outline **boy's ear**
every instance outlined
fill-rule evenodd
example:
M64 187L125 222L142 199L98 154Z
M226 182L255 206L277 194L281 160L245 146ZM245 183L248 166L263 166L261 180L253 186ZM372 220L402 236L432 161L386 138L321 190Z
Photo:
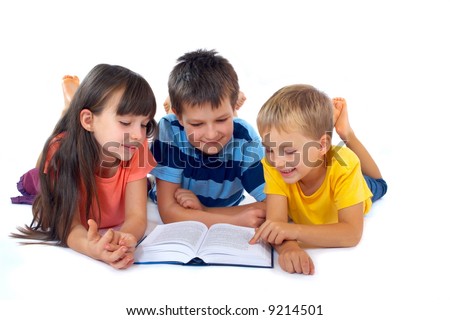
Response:
M323 155L324 155L328 152L331 147L331 136L328 134L324 134L320 139L320 145L321 145L320 149L320 153Z
M93 114L90 110L86 109L83 109L80 113L80 121L83 128L88 131L92 132L93 130L92 124L93 122Z

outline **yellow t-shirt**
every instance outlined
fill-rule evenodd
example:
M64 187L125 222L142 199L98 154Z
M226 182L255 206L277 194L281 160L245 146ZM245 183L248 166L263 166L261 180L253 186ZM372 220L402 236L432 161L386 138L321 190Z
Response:
M308 196L303 194L299 184L300 183L288 184L284 182L279 172L267 162L266 158L263 159L264 174L266 183L265 190L265 194L275 194L287 197L288 204L289 216L295 223L302 224L328 224L338 222L338 210L363 202L365 215L370 210L372 202L371 200L372 194L366 183L361 171L359 158L348 147L343 147L333 146L328 155L326 176L322 184L314 194Z

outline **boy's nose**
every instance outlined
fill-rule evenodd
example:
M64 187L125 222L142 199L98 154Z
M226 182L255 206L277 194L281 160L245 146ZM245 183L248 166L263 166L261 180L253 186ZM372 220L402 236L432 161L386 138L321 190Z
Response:
M270 154L270 160L274 167L284 167L285 165L285 161L283 157L274 154L276 153L274 152Z
M210 140L214 140L217 136L217 131L214 126L208 126L207 131L206 129L205 135L204 135L206 139Z

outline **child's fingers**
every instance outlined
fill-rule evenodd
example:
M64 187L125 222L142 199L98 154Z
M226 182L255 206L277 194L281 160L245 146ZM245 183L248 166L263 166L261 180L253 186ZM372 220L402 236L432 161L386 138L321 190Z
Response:
M254 236L249 240L249 244L256 244L260 238L260 236L258 232L255 232Z
M94 240L99 237L97 224L93 219L89 219L88 222L88 226L87 239L90 241Z
M117 269L124 269L130 266L134 261L133 255L125 252L124 253L122 248L117 251L118 254L121 254L120 258L117 259L112 261L110 264L112 266ZM114 255L110 256L113 257L113 256Z
M250 239L249 243L252 244L253 244L257 243L259 239L260 239L263 232L265 228L268 223L268 221L264 222L258 229L257 227L254 236Z
M122 246L120 245L119 245L112 243L106 243L104 248L108 251L113 252L117 250Z
M107 262L111 264L116 262L124 258L125 255L127 254L128 248L124 246L120 246L118 249L112 252L109 252L108 256L106 258Z
M199 209L197 205L196 206L196 202L192 199L185 199L187 200L183 200L182 203L180 203L181 206L188 209Z
M192 194L193 193L189 190L180 188L176 190L174 194L175 197L181 197L188 194Z
M308 259L306 259L302 260L302 257L297 257L299 258L292 262L293 268L296 274L297 273L301 274L302 273L306 275L308 275L310 272L309 262Z
M285 256L281 255L279 257L279 264L282 269L289 273L293 273L294 272L294 268L292 262L289 258L284 255Z
M292 252L288 254L283 254L279 256L279 263L281 268L286 271L290 273L295 273L309 275L313 275L315 271L314 264L312 260L306 252L300 252L296 253Z
M99 246L100 244L101 248L105 248L106 250L113 251L114 249L114 245L113 241L114 237L114 231L111 229L110 229L100 238L99 242Z
M313 275L315 272L315 266L311 258L309 257L308 256L310 268L310 273L308 274Z
M127 233L123 234L119 242L119 245L126 246L129 248L134 248L137 244L136 238L132 235Z
M122 259L111 264L110 265L117 269L125 269L131 266L134 262L134 258L131 256L127 255Z
M296 273L302 273L306 275L313 275L314 273L314 265L311 258L306 255L304 255L299 257L297 261L296 260L294 264L294 269Z

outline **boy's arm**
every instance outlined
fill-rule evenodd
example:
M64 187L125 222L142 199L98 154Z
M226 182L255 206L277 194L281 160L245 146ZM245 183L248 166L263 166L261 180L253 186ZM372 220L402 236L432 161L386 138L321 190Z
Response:
M279 255L278 261L281 268L285 271L291 273L298 273L308 275L313 275L315 271L314 263L308 254L304 249L300 247L299 243L295 241L288 240L279 245L273 245Z
M302 242L321 247L352 247L357 245L362 237L364 220L363 202L359 203L349 207L338 210L338 222L333 224L315 225L298 225L298 240Z
M255 243L261 238L265 241L275 245L275 241L269 241L268 236L268 231L271 231L272 235L280 233L285 228L289 227L288 220L288 208L287 199L285 196L274 194L267 194L266 201L266 220L256 231L254 236L250 241L251 245ZM273 232L271 228L276 225ZM280 244L284 241L280 241L276 244ZM274 246L277 251L279 250Z
M260 208L265 205L260 203L233 207L209 208L205 208L205 210L188 209L179 205L175 198L175 192L180 188L179 184L173 183L159 179L156 179L157 186L158 208L159 213L163 222L167 223L190 220L199 221L209 226L218 223L226 223L245 226L256 227L262 223L266 212Z
M363 230L364 215L363 210L363 204L362 202L355 205L342 209L338 211L338 223L318 225L290 224L283 222L268 219L257 231L251 241L255 242L260 238L272 244L280 244L286 240L294 240L314 246L325 247L349 247L356 246L359 242L361 238Z
M287 240L279 244L272 244L279 255L278 261L281 268L287 272L292 273L314 274L315 270L313 262L306 251L300 247L299 243L295 240ZM292 225L288 223L288 210L287 199L285 196L274 194L268 194L266 199L267 205L267 221L279 223L280 226L284 227ZM258 237L257 232L254 237L250 240L250 243L256 243Z
M236 206L224 207L207 207L206 206L205 211L212 213L226 214L231 215L238 214L244 210L249 208L253 208L261 210L265 211L264 212L264 214L262 218L265 218L266 205L264 200L261 202L257 201L255 202L249 203L241 205Z
M267 205L267 220L282 222L288 222L288 208L287 197L282 195L272 194L268 194L266 199Z

